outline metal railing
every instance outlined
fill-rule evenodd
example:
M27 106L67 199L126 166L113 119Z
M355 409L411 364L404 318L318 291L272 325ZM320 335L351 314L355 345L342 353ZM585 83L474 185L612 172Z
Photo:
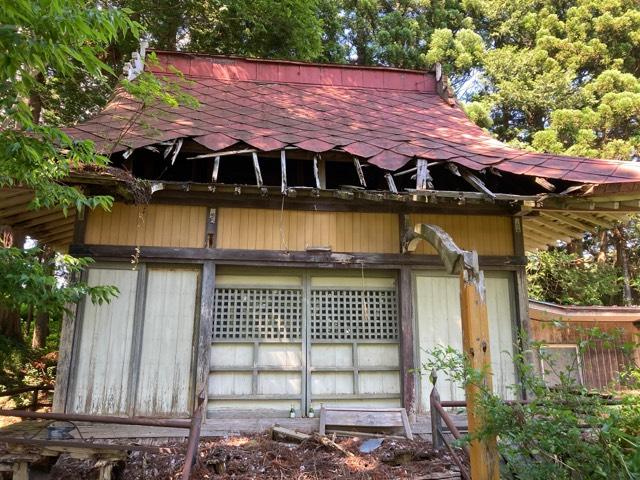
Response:
M189 480L191 476L191 470L196 461L205 404L205 397L202 392L198 397L196 408L191 419L167 419L148 417L118 417L114 416L36 412L25 410L0 410L0 416L73 422L84 422L110 424L189 429L184 465L182 471L182 480ZM136 450L156 453L167 452L167 448L161 447L134 445L125 445L67 440L51 440L0 436L0 443L38 447L55 446L62 446L82 448L89 448L99 450Z
M439 393L436 388L437 374L434 369L430 376L432 387L430 398L430 409L432 436L432 443L435 450L440 450L445 446L451 455L453 460L460 470L460 474L464 480L471 480L470 472L465 465L465 463L460 457L447 437L443 427L446 426L450 435L456 440L460 439L462 435L451 417L444 408L445 403L450 407L459 405L448 405L452 403L462 403L466 406L466 402L441 402ZM470 453L468 445L463 445L462 448L468 462L470 457Z

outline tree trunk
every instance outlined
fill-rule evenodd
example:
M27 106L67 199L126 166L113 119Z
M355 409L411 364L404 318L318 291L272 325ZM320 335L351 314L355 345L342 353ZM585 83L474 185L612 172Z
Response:
M22 342L23 340L20 324L20 313L12 310L3 305L0 305L0 335ZM25 240L15 233L11 226L7 225L0 225L0 248L10 248L16 246L21 246Z
M49 316L47 312L37 313L35 320L32 341L31 345L33 349L39 349L44 348L46 344L46 340L49 334Z
M604 264L606 261L606 254L608 246L608 234L607 236L608 231L604 229L601 229L598 234L599 244L599 251L597 257L597 262L600 264Z
M41 119L42 107L43 109L42 98L40 92L38 89L40 86L44 85L45 81L45 77L42 73L38 73L36 77L37 85L34 90L31 91L28 102L31 112L33 121L35 124L39 124Z
M19 312L13 311L5 307L0 307L0 336L7 337L23 343L23 339L20 327L20 316Z
M617 258L616 264L621 270L623 282L622 298L624 306L629 306L633 304L633 299L630 281L630 274L627 250L627 245L625 231L621 225L617 225L613 230L615 242Z

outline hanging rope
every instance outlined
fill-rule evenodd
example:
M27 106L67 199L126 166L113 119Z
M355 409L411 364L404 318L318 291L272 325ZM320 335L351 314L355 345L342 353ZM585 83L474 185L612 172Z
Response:
M366 300L365 278L364 273L364 263L360 261L361 271L361 289L362 311L362 318L363 322L367 322L369 319L369 315L368 306Z
M284 229L284 211L285 195L282 196L280 215L280 223L279 227L280 239L280 245L281 249L288 253L289 250L288 243L285 238Z

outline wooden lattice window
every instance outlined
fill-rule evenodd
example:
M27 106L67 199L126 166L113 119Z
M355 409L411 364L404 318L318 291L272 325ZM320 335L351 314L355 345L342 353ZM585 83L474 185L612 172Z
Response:
M213 331L213 339L226 340L276 340L299 341L302 337L302 291L298 289L276 288L217 288L215 292L214 306L215 312Z
M310 311L312 340L398 340L397 302L395 290L385 290L327 289L312 289L311 294Z

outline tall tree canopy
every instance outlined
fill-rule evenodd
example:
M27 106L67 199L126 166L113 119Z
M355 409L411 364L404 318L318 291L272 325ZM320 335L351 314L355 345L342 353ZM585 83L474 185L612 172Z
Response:
M92 64L90 69L76 69L79 59L58 65L57 57L47 58L27 73L28 89L20 95L30 95L46 125L68 124L92 114L106 102L116 79L103 73L109 69L117 73L136 44L136 34L124 34L122 20L116 11L125 12L144 27L152 47L196 52L426 69L440 61L448 72L471 118L502 140L521 147L550 152L631 160L640 158L640 6L636 0L235 0L130 0L98 1L21 0L6 9L10 16L18 13L21 4L33 4L33 11L23 13L38 26L50 21L47 31L78 32L77 42L104 64ZM627 291L625 301L630 303L634 277L640 270L640 265L630 247L637 243L637 228L627 225L586 237L582 244L569 247L579 256L612 265L620 275ZM95 12L95 19L114 14L113 29L99 32L94 42L87 41L96 33L78 30L71 25L82 12ZM7 39L25 37L5 28L0 34L4 50L21 48ZM65 5L73 11L56 24L44 10L50 4L58 14ZM29 64L34 58L16 57L18 64ZM0 98L16 98L14 92ZM30 56L33 46L23 49Z

